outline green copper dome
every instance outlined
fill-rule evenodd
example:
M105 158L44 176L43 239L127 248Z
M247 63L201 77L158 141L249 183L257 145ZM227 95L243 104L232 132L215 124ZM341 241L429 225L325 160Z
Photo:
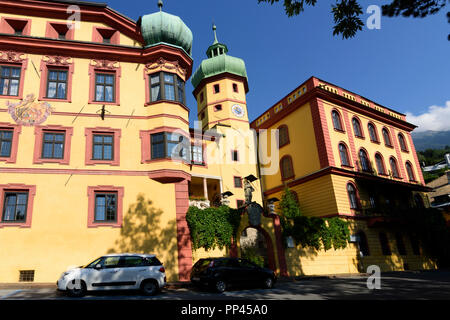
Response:
M202 61L201 65L199 67L195 72L191 80L191 81L195 89L201 82L201 81L207 78L224 73L229 73L240 76L247 79L247 75L245 63L242 59L227 55L228 50L227 46L218 42L216 34L216 28L214 25L213 27L215 38L214 43L208 48L207 53L208 59Z
M193 36L192 32L179 17L162 11L162 4L160 1L159 5L161 10L158 12L140 17L138 24L140 24L142 34L146 47L153 46L159 44L166 44L183 48L190 56L192 53L192 48Z

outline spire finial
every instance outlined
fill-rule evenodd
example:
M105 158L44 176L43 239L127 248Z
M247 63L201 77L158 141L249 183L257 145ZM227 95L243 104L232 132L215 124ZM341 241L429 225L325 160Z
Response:
M160 10L161 11L162 11L163 3L163 1L161 0L158 1L158 6Z
M214 22L213 21L213 25L212 27L214 34L214 44L217 43L218 43L216 29L217 31L217 28Z

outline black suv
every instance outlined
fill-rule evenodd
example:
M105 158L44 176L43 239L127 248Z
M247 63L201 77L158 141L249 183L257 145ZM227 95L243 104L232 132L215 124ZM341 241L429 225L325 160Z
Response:
M229 286L240 285L261 285L268 289L272 288L276 280L276 274L271 270L266 268L262 268L247 260L238 258L208 258L206 259L200 259L193 267L191 274L191 281L194 285L203 286L207 286L216 290L219 292L224 292Z

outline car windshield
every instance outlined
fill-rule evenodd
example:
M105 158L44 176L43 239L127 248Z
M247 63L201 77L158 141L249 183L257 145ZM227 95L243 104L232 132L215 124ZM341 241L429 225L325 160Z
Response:
M92 262L82 268L94 268L95 266L95 265L99 264L102 259L102 257L98 258Z

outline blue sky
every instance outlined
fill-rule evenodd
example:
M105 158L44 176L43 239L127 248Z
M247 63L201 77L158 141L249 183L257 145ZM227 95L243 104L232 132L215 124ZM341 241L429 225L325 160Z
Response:
M381 30L370 30L366 27L351 40L345 40L332 35L333 20L330 12L333 1L319 1L317 7L308 7L300 16L289 18L285 15L281 2L272 6L268 4L258 4L257 0L164 0L164 11L180 16L194 34L193 53L194 71L206 56L206 49L213 42L212 21L216 23L219 41L228 45L230 55L242 58L246 62L250 91L247 98L249 115L251 121L312 75L335 84L395 110L407 114L409 119L425 129L450 130L450 42L446 39L450 31L450 26L445 15L449 7L438 14L424 19L381 17ZM157 11L157 1L127 0L105 0L110 7L136 20L140 16ZM188 105L191 110L191 122L196 119L196 103L191 93L193 89L190 83L187 87ZM388 1L361 1L364 11L372 4L380 5ZM364 14L363 21L369 18L370 14Z

